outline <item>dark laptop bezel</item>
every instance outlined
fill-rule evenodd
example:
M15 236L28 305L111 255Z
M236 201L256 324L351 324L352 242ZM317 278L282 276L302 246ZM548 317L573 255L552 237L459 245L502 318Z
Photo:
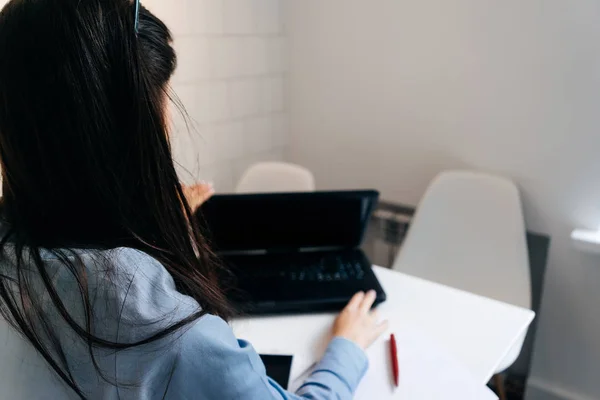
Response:
M285 192L261 193L227 194L217 194L207 201L205 208L211 207L209 202L214 201L227 200L233 200L242 204L249 199L255 200L263 198L271 200L276 199L301 201L302 198L309 197L313 199L339 197L341 198L351 196L369 199L368 203L368 207L365 211L366 218L362 223L361 230L356 242L349 246L321 246L299 247L287 247L282 249L275 247L230 249L224 251L217 249L219 254L239 254L260 252L303 251L309 250L314 251L359 248L362 244L364 240L370 218L377 204L379 197L379 191L372 189L361 189L357 190L335 190L304 192ZM200 222L201 226L205 226L203 219L202 207L197 211L196 216Z

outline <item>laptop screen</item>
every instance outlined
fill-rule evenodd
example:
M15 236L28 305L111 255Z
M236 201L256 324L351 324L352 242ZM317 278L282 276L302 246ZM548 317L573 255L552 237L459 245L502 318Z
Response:
M378 192L370 190L357 191L241 194L237 195L216 195L202 205L198 213L199 220L205 231L212 245L217 251L224 252L258 250L280 250L304 248L354 248L360 245L368 222L378 198Z

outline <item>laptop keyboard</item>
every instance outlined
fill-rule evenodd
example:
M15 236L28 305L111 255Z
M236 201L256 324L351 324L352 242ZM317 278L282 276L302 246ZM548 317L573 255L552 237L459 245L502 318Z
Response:
M361 261L357 258L355 252L348 255L332 255L303 257L294 263L290 263L288 257L286 262L280 259L276 266L267 262L271 265L261 265L253 271L253 275L260 278L266 279L270 278L287 279L295 281L332 282L336 281L363 280L365 273Z

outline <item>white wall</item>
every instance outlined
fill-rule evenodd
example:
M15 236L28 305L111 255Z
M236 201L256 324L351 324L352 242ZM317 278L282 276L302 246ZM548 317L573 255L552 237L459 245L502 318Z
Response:
M306 0L286 2L290 58L290 159L312 169L321 188L376 187L382 191L383 198L415 205L429 182L440 170L457 167L475 168L512 176L522 190L528 228L553 235L542 310L532 372L530 400L554 397L575 399L600 398L597 374L600 361L600 258L584 256L573 250L567 238L572 227L600 227L600 15L600 3L594 0L453 0Z
M201 179L214 181L219 192L232 190L242 171L250 164L262 160L278 160L282 158L287 138L287 119L284 100L286 73L285 53L286 41L282 19L281 0L147 0L142 3L166 22L174 34L179 63L172 85L194 123L189 130L180 115L173 110L174 135L172 140L175 159L181 166L179 170L182 180L189 182Z

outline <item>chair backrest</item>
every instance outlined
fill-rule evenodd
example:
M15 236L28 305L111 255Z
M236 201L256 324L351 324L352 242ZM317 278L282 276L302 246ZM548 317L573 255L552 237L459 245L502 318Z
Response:
M526 308L531 308L531 295L530 276L525 227L519 193L514 183L505 178L482 173L466 171L447 171L437 176L430 185L419 205L394 265L394 269L419 277Z
M32 345L19 335L1 316L0 319L0 398L5 399L74 399L79 398L60 379L51 369L43 358Z
M253 165L246 170L242 176L235 191L239 193L281 192L315 191L315 181L312 173L307 169L301 166L293 164L278 162L262 162Z

